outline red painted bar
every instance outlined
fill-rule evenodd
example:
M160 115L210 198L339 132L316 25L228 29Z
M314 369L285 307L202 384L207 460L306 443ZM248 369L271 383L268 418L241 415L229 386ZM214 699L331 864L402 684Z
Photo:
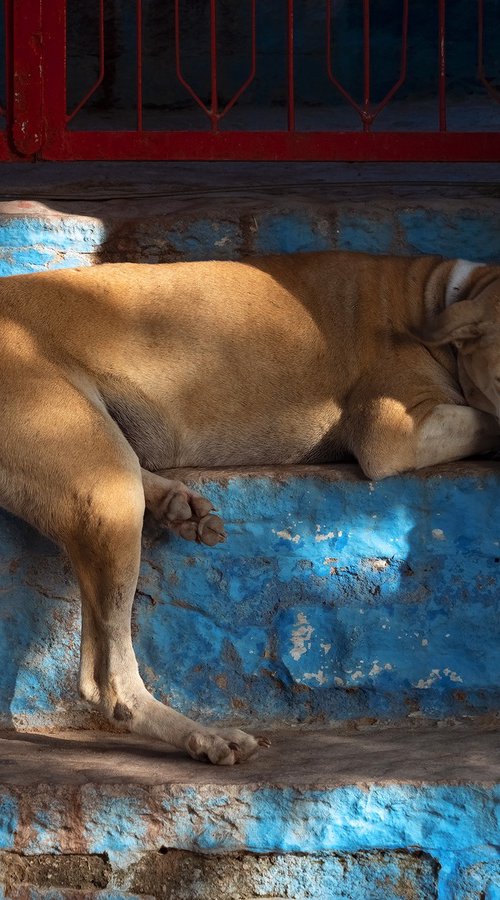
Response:
M175 0L174 9L175 31L175 44L176 66L176 73L180 82L196 102L210 118L211 115L211 111L196 93L184 77L182 71L180 41L180 19L179 0Z
M42 97L42 24L40 0L23 0L23 3L14 3L11 9L12 59L16 61L12 68L12 106L10 136L16 152L23 156L30 156L39 151L43 142Z
M10 53L10 42L9 38L10 30L10 2L6 1L4 4L4 43L1 56L3 57L4 63L5 81L7 82L8 77L11 70ZM8 84L6 84L6 90L5 105L0 105L0 116L7 117L7 111L9 91Z
M210 36L211 58L211 105L210 110L211 126L213 131L217 133L218 127L219 110L218 103L217 61L217 8L216 6L217 0L210 0Z
M500 132L455 132L420 132L414 133L394 132L356 133L306 132L221 132L216 134L207 132L181 132L171 133L133 132L66 132L57 146L53 144L44 153L44 158L54 160L74 159L159 160L229 160L364 161L500 161Z
M207 107L185 79L182 72L180 44L180 21L179 0L175 0L175 36L176 72L179 80L196 102L200 106L210 119L213 133L218 133L218 123L227 114L250 84L254 80L256 72L256 0L251 0L251 60L249 74L247 78L222 110L219 110L218 99L217 66L217 44L216 29L217 25L216 12L216 0L211 0L210 19L211 67L211 108Z
M326 45L327 67L327 73L330 80L334 86L346 100L359 114L361 121L363 121L364 109L359 105L336 77L333 72L332 59L332 40L331 36L332 24L332 0L327 0L326 9Z
M328 77L351 106L358 112L365 132L369 132L373 123L380 113L387 105L406 79L407 67L409 0L403 0L402 37L401 52L400 73L397 81L373 111L371 107L370 100L370 50L369 46L370 40L370 15L369 0L364 0L364 29L363 33L364 47L364 97L362 106L356 102L352 96L343 86L334 75L331 62L332 54L331 28L332 24L332 0L327 0L326 11L326 48Z
M6 119L5 123L4 130L0 130L0 161L6 161L10 159L14 156L9 146L10 123L9 119L11 90L12 89L11 80L12 69L10 55L11 43L7 36L10 34L10 0L5 0L4 5L4 22L5 38L3 50L4 67L5 75L5 104L0 110L0 114Z
M223 118L229 111L248 87L255 77L256 71L256 0L251 0L251 58L250 73L245 81L228 102L219 115L219 120Z
M399 77L397 81L378 105L373 114L373 121L386 106L405 81L407 72L408 29L409 9L409 0L403 0L402 40L400 71Z
M42 0L42 19L44 43L43 80L44 137L43 154L57 151L61 143L61 136L66 128L67 109L66 88L66 47L67 43L66 24L66 3L59 0L52 2L48 0Z

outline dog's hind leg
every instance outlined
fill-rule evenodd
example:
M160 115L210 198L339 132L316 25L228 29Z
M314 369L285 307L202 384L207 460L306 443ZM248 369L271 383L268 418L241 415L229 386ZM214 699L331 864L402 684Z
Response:
M81 694L112 720L143 736L158 738L197 757L219 764L232 764L253 754L261 742L239 730L226 731L203 727L155 700L145 688L138 669L131 638L131 612L139 569L144 498L140 467L135 453L97 398L87 394L58 373L42 371L38 364L33 371L7 385L7 376L1 381L0 392L5 426L0 437L0 497L9 509L31 522L65 546L79 581L82 598L82 635L80 681Z

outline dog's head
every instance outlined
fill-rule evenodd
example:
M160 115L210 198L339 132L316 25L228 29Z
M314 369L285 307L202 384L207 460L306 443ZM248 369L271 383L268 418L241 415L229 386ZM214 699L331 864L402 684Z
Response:
M500 422L500 279L496 279L478 293L476 297L454 303L434 319L420 336L423 342L431 346L440 346L451 342L455 346L458 356L458 369L461 386L469 405L495 415Z

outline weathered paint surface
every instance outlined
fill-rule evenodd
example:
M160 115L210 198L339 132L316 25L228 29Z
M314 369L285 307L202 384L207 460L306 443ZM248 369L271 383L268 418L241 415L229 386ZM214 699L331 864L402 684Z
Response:
M0 844L0 849L28 853L78 854L99 852L105 838L114 883L133 890L143 884L146 893L153 893L154 872L161 872L161 862L153 857L171 847L209 855L249 851L253 853L284 853L293 855L269 872L262 886L276 895L332 900L342 896L354 900L366 899L366 879L370 874L370 858L379 878L385 875L386 895L374 889L370 897L454 900L487 897L493 900L498 882L498 790L476 785L413 786L395 783L391 786L370 785L309 790L279 787L169 785L146 788L130 785L85 785L72 790L60 785L34 785L23 797L23 820L16 822L17 837ZM342 892L308 892L306 885L318 883L318 854L322 854L325 886L336 879L339 865L343 868ZM409 847L424 853L426 858L417 869L410 855L390 852ZM194 867L191 884L203 884L199 865ZM133 817L123 814L123 804L134 806ZM36 832L27 827L30 820L38 823ZM11 797L9 788L3 787L4 799ZM140 879L145 866L150 880ZM306 854L294 861L293 854ZM289 891L300 884L302 891ZM80 828L74 826L77 815Z
M211 551L162 532L147 533L134 616L134 641L143 675L154 694L188 714L204 717L286 722L342 720L350 718L467 715L498 709L500 659L497 604L500 591L499 463L464 463L373 484L361 478L355 466L205 474L202 488L227 521L228 542ZM77 592L67 561L54 546L8 513L2 513L0 551L0 721L29 724L82 723L83 713L75 691L78 654L79 606Z

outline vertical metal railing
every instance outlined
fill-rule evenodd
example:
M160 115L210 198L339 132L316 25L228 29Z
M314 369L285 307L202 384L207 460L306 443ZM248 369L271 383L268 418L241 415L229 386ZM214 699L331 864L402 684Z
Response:
M295 75L294 30L294 0L288 0L287 17L287 115L288 131L295 131Z
M452 0L428 0L436 16L437 124L424 129L382 128L392 118L382 114L408 81L410 0L400 0L400 47L396 49L399 65L395 80L382 98L377 97L373 74L374 8L371 0L357 0L361 8L359 93L352 91L339 74L338 11L333 0L324 0L324 80L358 116L359 128L333 130L330 117L325 128L303 131L298 103L297 26L298 0L275 0L284 11L286 57L284 98L287 122L283 128L265 129L261 123L262 109L253 105L246 119L252 122L250 129L231 129L231 111L256 79L258 62L257 0L245 0L248 41L248 67L242 69L241 82L228 100L222 100L224 85L220 66L225 48L221 46L219 28L222 13L221 0L206 0L209 59L205 89L195 88L185 65L187 0L172 0L173 32L172 58L175 77L195 106L202 110L210 129L174 130L149 129L145 124L145 90L144 0L135 0L135 69L136 115L134 128L101 128L98 109L91 102L111 77L107 58L105 9L106 0L97 0L96 77L69 110L67 106L67 69L66 0L3 0L8 38L6 44L7 96L0 109L8 127L0 135L0 158L42 156L48 159L368 159L402 160L419 159L500 159L500 116L498 130L450 131L448 125L447 17ZM487 0L477 0L477 79L489 97L500 102L500 90L486 64L486 39L492 34L486 23ZM266 12L274 0L259 0L259 22L266 23ZM411 101L405 92L400 110L411 109ZM192 47L197 35L189 34ZM93 113L82 119L84 110Z
M104 0L99 0L99 42L98 57L99 65L98 74L95 80L83 97L76 105L70 113L66 115L66 124L70 123L88 102L90 98L94 95L104 80L105 72L105 53L104 30Z
M4 79L5 91L3 95L0 99L0 119L3 120L0 126L0 160L8 159L10 155L8 142L9 128L9 123L8 119L9 107L8 99L10 91L10 87L9 82L11 70L10 43L10 36L11 32L10 21L10 4L5 3L4 8L4 30L5 36L4 45L0 47L0 63L4 68Z
M6 5L10 33L6 41L10 46L10 57L8 110L9 138L16 151L26 156L30 156L38 152L43 144L44 132L42 109L41 73L43 65L42 17L40 0L23 0L22 3L13 2Z
M11 70L10 49L10 42L9 38L10 30L10 4L5 2L4 9L4 27L5 37L4 46L0 48L0 63L4 66L6 89L6 95L4 100L3 96L0 101L0 117L7 119L7 101L8 87L7 82L8 74Z
M326 45L327 73L330 80L336 89L357 112L360 118L364 132L370 132L375 120L405 82L407 73L408 39L409 0L402 0L402 32L400 66L399 76L394 84L379 103L374 108L371 97L371 38L370 15L370 0L363 0L363 100L360 105L334 74L332 60L332 52L333 48L332 33L333 16L332 11L332 0L326 0Z
M175 50L177 78L200 108L204 111L210 120L212 131L216 134L219 130L219 123L229 112L255 78L256 72L256 0L250 0L250 22L251 44L249 73L247 77L223 108L219 107L217 21L217 0L210 0L210 105L206 105L185 77L183 71L181 57L181 25L180 0L175 0Z

